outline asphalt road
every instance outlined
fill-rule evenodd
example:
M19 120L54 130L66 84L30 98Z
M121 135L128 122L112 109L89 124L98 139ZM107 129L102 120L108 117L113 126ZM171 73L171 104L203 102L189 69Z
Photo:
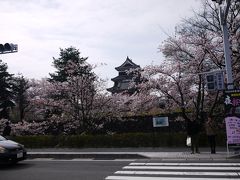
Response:
M19 163L15 165L0 165L0 180L102 180L106 177L112 174L123 166L126 166L131 161L70 161L64 160L60 161L46 160L42 161L42 160L33 160L29 161L24 161Z
M207 160L194 160L162 161L158 159L138 160L101 160L75 159L69 160L65 159L33 159L31 160L24 161L16 165L9 166L3 165L0 166L0 180L121 180L174 180L196 180L204 180L202 179L217 180L240 179L240 161L236 159L234 160L217 161Z

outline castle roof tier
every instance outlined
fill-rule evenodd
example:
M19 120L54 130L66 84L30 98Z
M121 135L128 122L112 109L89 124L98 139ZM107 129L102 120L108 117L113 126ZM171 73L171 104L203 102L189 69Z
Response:
M127 55L127 57L124 63L118 67L114 68L118 71L124 71L128 70L132 68L133 69L139 68L141 67L133 62L132 61Z
M114 83L113 87L107 89L109 92L114 93L120 93L126 91L129 93L133 93L134 91L134 89L133 88L129 88L131 84L131 83L135 81L133 78L134 78L133 74L127 72L131 69L135 69L140 68L140 66L136 64L128 57L127 57L124 63L120 66L115 68L119 73L118 76L111 79Z
M128 79L132 79L133 76L131 75L132 76L128 75L120 75L118 76L111 79L111 80L115 82L118 81L127 80Z

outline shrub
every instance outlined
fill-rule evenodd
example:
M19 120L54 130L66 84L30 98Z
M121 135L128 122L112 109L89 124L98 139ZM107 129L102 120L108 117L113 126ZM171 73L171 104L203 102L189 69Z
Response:
M11 138L14 140L25 145L28 148L54 148L58 147L67 148L112 148L116 147L120 148L127 147L185 147L186 137L186 133L126 133L124 134L102 135L73 135L69 136L65 135L55 136L46 135L32 136L18 136ZM219 134L217 137L217 146L225 146L226 139L225 134ZM200 146L205 147L203 146L208 146L207 138L205 134L200 134Z

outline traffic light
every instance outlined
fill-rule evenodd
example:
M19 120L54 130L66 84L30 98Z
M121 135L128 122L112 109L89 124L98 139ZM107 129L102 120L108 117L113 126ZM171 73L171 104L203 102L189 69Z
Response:
M16 44L8 43L3 44L5 45L1 44L0 45L0 54L9 53L13 53L18 51L18 45Z

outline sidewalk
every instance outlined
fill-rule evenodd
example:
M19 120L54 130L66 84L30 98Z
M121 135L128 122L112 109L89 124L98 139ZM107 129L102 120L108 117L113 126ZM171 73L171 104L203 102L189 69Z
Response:
M239 159L239 154L237 155L232 152L228 154L225 148L217 148L217 153L212 155L209 151L209 148L200 148L200 154L191 154L189 148L86 148L80 149L58 148L49 148L47 149L27 149L29 158L45 158L68 159L86 158L99 159L155 159L170 160L168 159L175 160L173 159L180 160L230 160Z

